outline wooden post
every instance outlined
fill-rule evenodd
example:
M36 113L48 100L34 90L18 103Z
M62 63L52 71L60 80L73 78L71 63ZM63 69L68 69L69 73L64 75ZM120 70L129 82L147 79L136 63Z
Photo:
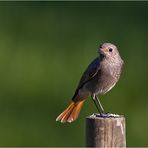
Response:
M96 115L92 115L92 116L86 118L86 147L111 147L109 148L118 147L126 147L126 143L125 128L125 120L124 116L120 115L116 116L112 116L108 117L109 116L103 117L97 117Z

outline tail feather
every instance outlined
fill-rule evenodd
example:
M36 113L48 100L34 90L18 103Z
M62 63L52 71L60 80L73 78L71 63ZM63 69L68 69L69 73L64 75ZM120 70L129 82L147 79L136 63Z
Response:
M56 121L59 121L63 123L66 122L72 122L77 119L78 116L80 112L82 106L84 102L84 100L74 103L76 102L72 101L71 104L57 117Z
M71 110L72 107L73 109L74 102L73 102L59 115L56 119L56 121L59 121L63 119L63 121L65 117L66 119L67 113L67 112L70 113L69 110Z
M83 104L83 102L79 102L77 105L72 111L70 115L71 116L69 116L67 121L70 122L75 121L73 120L77 119L78 116L80 112L81 108Z

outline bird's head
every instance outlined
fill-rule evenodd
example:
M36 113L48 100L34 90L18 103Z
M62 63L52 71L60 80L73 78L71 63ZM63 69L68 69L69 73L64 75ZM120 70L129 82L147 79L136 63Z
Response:
M118 56L119 56L119 54L118 50L116 46L110 43L105 43L101 44L98 50L100 51L98 51L100 55L100 56L108 58L109 57L110 59L110 57L114 58Z

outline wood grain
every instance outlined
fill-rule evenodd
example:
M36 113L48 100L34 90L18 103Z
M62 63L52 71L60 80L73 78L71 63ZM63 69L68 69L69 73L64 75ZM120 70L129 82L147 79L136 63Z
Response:
M126 143L125 128L125 120L124 116L114 117L93 117L91 116L86 118L86 147L105 147L103 148L110 147L126 147Z

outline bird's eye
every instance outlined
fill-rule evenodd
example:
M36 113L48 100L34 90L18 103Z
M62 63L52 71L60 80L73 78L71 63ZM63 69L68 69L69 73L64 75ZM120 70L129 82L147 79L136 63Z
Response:
M109 52L112 52L113 49L111 48L109 48Z

